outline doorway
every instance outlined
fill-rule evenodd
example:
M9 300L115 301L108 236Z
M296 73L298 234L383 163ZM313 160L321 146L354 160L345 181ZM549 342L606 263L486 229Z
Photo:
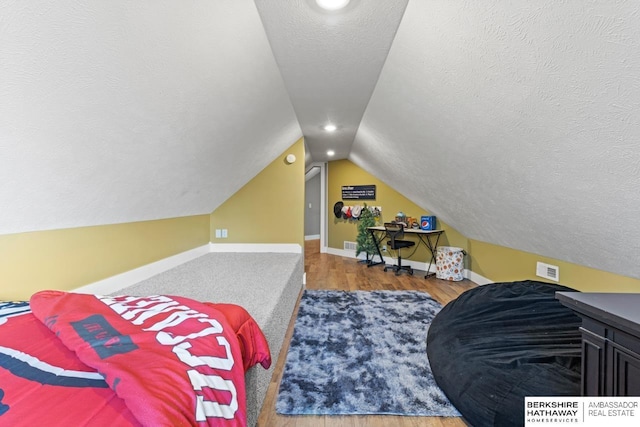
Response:
M320 164L312 164L305 174L305 204L304 227L305 240L319 240L319 244L320 252L326 252L326 224L325 226L326 218L326 199L325 195L326 187L326 164L322 163Z

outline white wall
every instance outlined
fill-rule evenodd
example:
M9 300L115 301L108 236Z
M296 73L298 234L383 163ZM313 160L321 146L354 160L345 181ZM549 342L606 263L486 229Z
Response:
M135 221L210 213L302 135L253 0L156 0L91 2L31 0L0 3L0 183L0 234L27 231Z
M358 132L350 159L470 238L638 278L640 267L636 261L640 250L640 85L637 80L640 75L640 3L633 1L545 1L523 2L449 0L445 1L410 1L381 75Z

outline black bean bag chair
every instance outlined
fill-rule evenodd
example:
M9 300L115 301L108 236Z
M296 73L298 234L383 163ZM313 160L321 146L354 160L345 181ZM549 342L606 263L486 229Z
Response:
M499 426L524 426L524 396L580 396L581 338L579 330L581 319L555 299L555 291L576 291L568 287L533 281L496 283L478 287L464 293L444 307L433 320L427 336L427 355L436 382L470 425L478 427Z

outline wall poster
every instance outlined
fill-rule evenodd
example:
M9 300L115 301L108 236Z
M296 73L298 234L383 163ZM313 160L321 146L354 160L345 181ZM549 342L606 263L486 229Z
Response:
M355 185L353 186L342 186L342 200L376 200L376 185Z

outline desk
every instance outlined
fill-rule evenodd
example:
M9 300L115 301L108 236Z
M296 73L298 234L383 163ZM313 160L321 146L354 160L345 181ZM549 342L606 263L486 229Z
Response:
M430 272L431 267L436 258L436 252L439 239L444 230L427 230L408 228L404 228L405 235L417 235L419 239L427 248L431 255L425 278L427 278L431 275L436 274ZM383 256L380 250L380 243L386 236L386 231L384 226L367 227L375 243L377 254L380 258L381 262L371 262L368 267L385 263Z

